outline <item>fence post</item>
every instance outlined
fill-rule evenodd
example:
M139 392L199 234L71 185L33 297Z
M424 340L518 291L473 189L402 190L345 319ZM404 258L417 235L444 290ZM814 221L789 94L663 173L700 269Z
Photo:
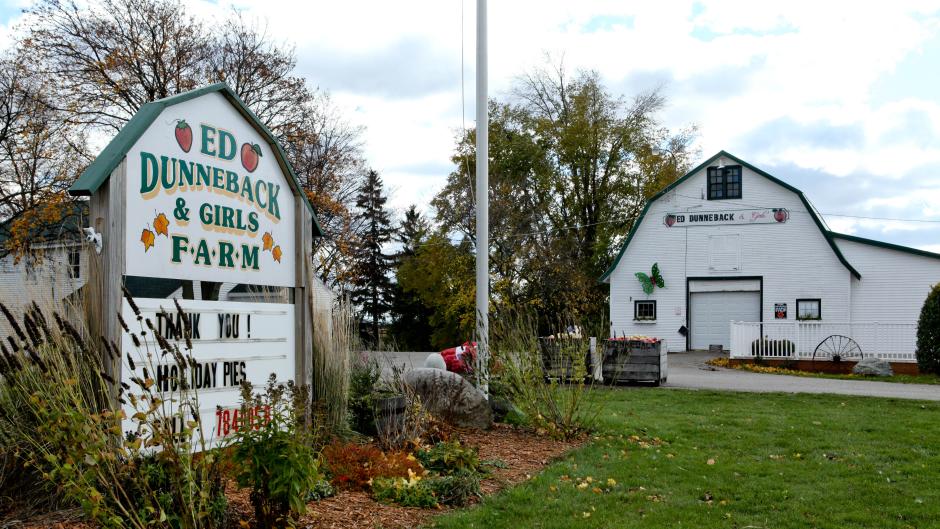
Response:
M593 336L589 338L589 347L591 362L592 360L593 371L592 375L595 381L602 381L602 359L597 350L597 338Z
M794 349L790 353L791 360L794 360L799 357L799 353L801 346L801 341L802 343L800 332L801 329L799 320L794 320Z
M881 352L882 342L880 334L879 323L875 320L874 325L875 341L874 339L875 347L875 351L873 355L875 357L880 357ZM863 350L862 355L864 359L865 353Z

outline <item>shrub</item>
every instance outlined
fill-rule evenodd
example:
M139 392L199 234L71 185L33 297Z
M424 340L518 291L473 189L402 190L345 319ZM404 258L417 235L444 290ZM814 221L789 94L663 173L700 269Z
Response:
M762 338L753 341L751 345L751 350L752 356L789 356L793 354L796 349L795 345L792 341L784 339L775 340L771 340L767 338Z
M414 457L402 451L385 453L373 445L360 445L349 443L329 445L323 449L323 457L326 467L332 477L330 482L339 490L369 490L370 482L379 477L407 477L411 474L422 476L425 472L419 461Z
M920 372L940 374L940 283L932 288L925 301L918 321L917 336L917 346L916 355Z
M373 498L380 502L393 503L408 507L433 508L438 506L437 498L430 482L413 473L409 473L409 477L385 478L376 478L372 483Z
M470 503L471 499L481 497L480 480L480 473L471 471L458 471L449 475L437 476L426 480L439 503L446 505L461 507Z
M243 383L242 388L241 422L229 440L235 445L231 451L233 467L237 468L236 480L240 486L251 488L250 498L255 514L254 526L260 528L294 526L296 516L305 513L307 496L321 478L317 455L309 443L310 439L306 432L302 403L306 401L306 391L290 383L286 386L276 383L276 376L272 374L263 393L252 395L251 384Z
M348 413L350 426L354 431L366 435L373 436L377 434L373 404L373 396L382 371L375 360L364 354L352 365L348 401Z
M329 481L328 479L321 478L308 493L307 497L307 501L318 501L335 495L336 491Z
M564 439L576 438L592 428L596 420L600 403L598 399L587 400L586 395L593 386L593 377L589 377L586 359L583 354L572 355L569 371L571 383L565 383L556 377L546 379L543 369L543 361L538 342L534 317L503 314L491 322L491 348L494 360L499 366L497 374L512 403L533 426L553 437ZM567 324L558 328L568 328Z
M457 440L445 442L440 442L429 448L418 450L415 455L425 469L444 475L449 475L464 472L478 473L481 469L482 465L476 450L471 447L465 447Z
M377 431L376 439L380 446L387 451L409 449L419 445L427 432L432 418L418 395L404 382L402 369L394 366L392 379L385 382L373 395L373 408Z

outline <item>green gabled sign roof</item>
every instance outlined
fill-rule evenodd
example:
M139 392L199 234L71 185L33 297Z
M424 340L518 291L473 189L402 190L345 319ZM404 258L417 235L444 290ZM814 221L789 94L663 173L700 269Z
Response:
M609 278L620 262L628 246L640 225L644 221L652 203L721 157L727 158L743 166L794 193L798 196L812 219L839 260L857 279L861 279L861 275L846 259L834 240L835 236L824 224L813 207L809 203L802 191L743 160L722 150L705 161L669 185L649 199L640 215L635 221L615 260L605 273L600 277L599 282L607 282Z
M225 82L206 86L145 104L138 111L121 129L99 155L85 170L69 189L69 194L76 196L89 196L95 193L125 157L127 153L162 112L166 108L214 92L219 92L228 100L262 137L274 153L280 167L310 212L313 219L314 236L324 236L323 231L317 219L316 213L303 190L282 148L271 132Z

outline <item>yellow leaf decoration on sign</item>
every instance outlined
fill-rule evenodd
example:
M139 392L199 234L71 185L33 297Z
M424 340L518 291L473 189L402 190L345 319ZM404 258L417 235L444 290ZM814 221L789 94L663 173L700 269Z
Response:
M280 263L281 261L282 252L280 246L273 246L272 253L275 260L276 261Z
M150 230L145 228L142 232L140 239L143 244L145 248L145 252L149 250L154 244L155 238L154 232Z
M262 237L263 247L263 251L271 250L274 245L274 240L270 232L265 232Z
M169 221L164 213L160 213L154 220L153 225L156 234L161 234L168 237L168 229Z

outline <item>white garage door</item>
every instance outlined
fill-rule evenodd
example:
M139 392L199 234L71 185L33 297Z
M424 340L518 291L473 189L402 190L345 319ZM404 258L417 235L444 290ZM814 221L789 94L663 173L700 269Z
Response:
M740 292L694 292L690 294L690 305L691 345L693 349L706 349L712 344L721 344L725 350L730 348L730 321L747 321L754 322L760 320L760 292Z

